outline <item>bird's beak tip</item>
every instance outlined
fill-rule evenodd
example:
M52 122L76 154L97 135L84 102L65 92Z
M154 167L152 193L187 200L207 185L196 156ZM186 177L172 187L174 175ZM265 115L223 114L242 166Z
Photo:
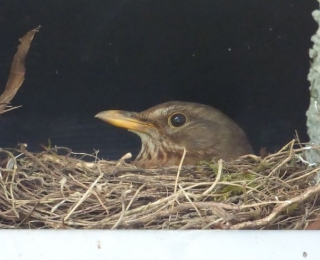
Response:
M103 112L100 112L93 117L98 118L100 119Z
M103 120L111 118L115 118L119 117L120 112L113 110L106 110L108 111L103 111L96 114L95 117L96 118Z

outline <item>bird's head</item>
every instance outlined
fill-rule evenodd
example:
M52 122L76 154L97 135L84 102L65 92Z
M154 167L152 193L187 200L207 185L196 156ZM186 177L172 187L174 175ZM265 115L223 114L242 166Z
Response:
M129 130L139 135L142 142L142 148L134 163L140 167L148 167L172 165L177 165L180 161L185 148L187 152L184 164L194 164L201 160L208 160L214 158L228 160L251 152L251 148L244 133L240 127L229 118L218 110L209 106L195 103L171 101L150 108L140 113L115 110L104 111L97 114L96 117L109 123Z

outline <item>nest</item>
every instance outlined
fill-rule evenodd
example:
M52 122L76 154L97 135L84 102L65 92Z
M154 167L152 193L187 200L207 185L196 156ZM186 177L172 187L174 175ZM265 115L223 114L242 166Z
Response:
M231 162L203 162L195 166L171 167L152 169L139 169L125 162L124 157L118 161L107 161L99 159L96 155L76 154L65 148L53 148L37 154L30 153L22 145L20 150L6 149L0 151L0 185L0 228L13 229L163 229L305 229L308 223L319 218L320 206L317 195L320 191L320 185L316 181L320 167L307 165L301 154L306 149L293 141L278 152L262 158L254 155L245 156Z

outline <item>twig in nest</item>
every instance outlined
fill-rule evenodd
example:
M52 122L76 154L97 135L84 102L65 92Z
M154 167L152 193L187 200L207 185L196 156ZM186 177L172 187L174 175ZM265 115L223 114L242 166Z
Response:
M119 161L116 165L116 167L122 165L120 164L124 164L122 163L126 161L124 160L131 159L132 158L132 154L130 152L128 153L127 153L121 157Z
M222 172L223 163L222 165L222 160L221 158L218 162L218 172L214 182L213 183L204 193L203 191L203 195L206 195L210 193L214 188L220 179Z
M320 191L320 184L316 185L318 186L314 186L307 189L301 194L295 197L294 197L287 201L283 201L281 204L277 205L274 209L267 217L257 220L253 221L249 221L237 224L230 227L232 229L248 229L255 228L267 225L267 224L271 224L274 219L276 219L277 216L291 205L296 203L300 203L306 200L312 196L318 194Z
M289 154L285 160L284 160L272 170L268 176L269 177L271 176L286 163L292 159L293 157L294 151L293 147L295 143L295 140L293 140L278 152L279 153L285 149L289 146L290 146L289 150Z
M22 223L19 223L17 227L19 227L23 224L27 222L30 218L31 215L34 211L38 205L39 203L39 201L38 201L29 213L21 222Z
M132 203L139 193L144 186L145 188L145 184L144 184L140 186L137 190L127 206L126 211L128 211Z
M88 196L90 192L91 192L93 188L103 176L104 175L100 168L100 163L98 163L98 167L100 174L98 178L94 181L90 187L85 193L82 197L77 203L71 210L64 219L64 224L66 221L72 214L81 204Z
M126 191L122 193L121 197L121 201L122 209L119 219L117 221L111 229L116 229L121 222L125 215L126 211L125 202L124 200L126 195L132 191L130 190L126 190Z
M52 177L54 174L54 172L49 169L44 163L31 153L26 150L27 144L22 143L21 145L20 143L20 148L23 153L27 156L31 158L43 168L47 171L51 173Z
M178 184L178 181L182 167L186 154L186 149L184 148L183 154L181 159L180 162L177 173L175 184L174 189L174 193L176 193Z
M201 214L199 210L198 209L191 200L188 195L182 187L180 184L179 187L182 191L185 196L189 202L193 207L196 211L198 214L200 218L201 216Z

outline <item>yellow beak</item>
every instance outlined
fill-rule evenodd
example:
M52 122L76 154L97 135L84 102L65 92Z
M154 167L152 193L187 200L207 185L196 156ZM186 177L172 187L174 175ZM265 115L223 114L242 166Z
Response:
M118 110L110 110L106 111L103 111L94 116L110 124L123 128L134 131L145 132L149 129L154 127L152 124L145 121L140 116L139 118L138 113Z

